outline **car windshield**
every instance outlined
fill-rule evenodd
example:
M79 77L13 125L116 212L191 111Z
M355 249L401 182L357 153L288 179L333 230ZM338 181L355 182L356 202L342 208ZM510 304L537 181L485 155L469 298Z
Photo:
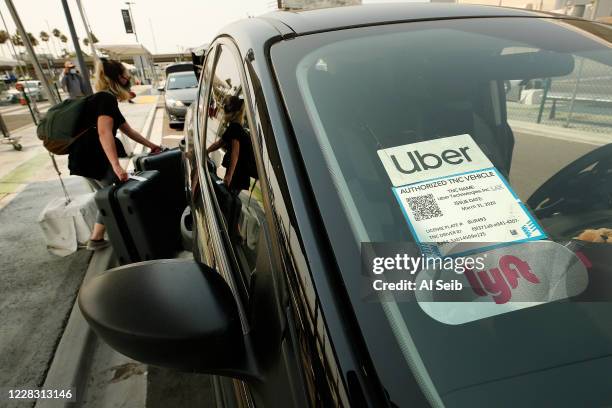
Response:
M387 372L397 364L391 350L399 350L406 370L411 370L428 402L435 406L498 406L522 406L547 401L549 405L603 405L612 403L597 377L612 368L612 331L610 302L570 303L565 300L603 283L594 279L592 258L583 258L575 279L564 269L564 294L521 304L508 302L516 293L512 278L504 295L485 285L474 296L492 297L501 312L486 307L463 309L463 303L443 302L431 308L419 301L402 301L396 293L377 303L365 300L360 284L363 242L414 242L423 250L429 244L475 242L488 240L493 243L534 241L564 254L576 235L587 241L605 242L612 227L612 59L610 27L582 21L538 18L481 18L429 21L360 28L307 35L271 46L272 60L306 170L330 243L375 365L392 401L403 406L411 401L401 372ZM394 341L382 342L383 334L363 317L379 307ZM534 277L523 272L523 282L553 282L551 275Z
M197 78L193 72L189 72L183 73L172 74L168 76L167 83L167 89L169 90L178 89L193 88L197 87Z

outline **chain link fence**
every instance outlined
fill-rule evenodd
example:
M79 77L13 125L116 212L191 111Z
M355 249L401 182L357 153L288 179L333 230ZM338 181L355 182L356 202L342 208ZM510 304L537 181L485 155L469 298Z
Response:
M523 81L506 81L506 94L508 114L508 119L513 120L574 129L582 131L597 133L612 133L612 67L584 58L576 58L574 69L572 73L564 77Z

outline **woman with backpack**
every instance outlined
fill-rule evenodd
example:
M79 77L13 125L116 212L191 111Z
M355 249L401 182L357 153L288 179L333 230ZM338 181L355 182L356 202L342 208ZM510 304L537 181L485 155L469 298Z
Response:
M128 101L134 96L130 92L130 78L129 73L121 62L113 60L102 59L96 68L95 85L97 92L87 98L79 128L88 130L70 145L68 165L71 174L82 176L94 181L101 187L109 185L117 181L125 181L129 178L126 171L119 162L119 157L128 157L120 140L115 136L118 128L129 138L147 147L153 152L161 152L161 147L149 141L129 125L119 110L118 101ZM108 246L109 242L104 239L105 228L101 221L101 216L99 213L87 246L88 250L98 250Z

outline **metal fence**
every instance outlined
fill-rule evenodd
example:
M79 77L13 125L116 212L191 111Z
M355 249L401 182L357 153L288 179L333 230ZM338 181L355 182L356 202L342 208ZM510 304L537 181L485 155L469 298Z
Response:
M556 126L597 133L612 133L612 67L590 60L582 58L577 58L573 72L569 75L557 78L523 81L510 81L506 83L508 119L552 126Z

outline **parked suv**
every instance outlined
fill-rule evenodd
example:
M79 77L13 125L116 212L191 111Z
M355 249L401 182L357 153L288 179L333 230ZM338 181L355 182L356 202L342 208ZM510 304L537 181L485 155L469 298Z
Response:
M470 225L455 225L478 233L498 226L480 220L488 216L503 217L507 226L520 216L532 220L523 228L507 228L508 242L520 234L574 256L574 238L586 230L612 226L612 153L610 112L593 113L570 129L536 116L551 104L525 105L505 99L510 84L543 78L571 89L578 76L600 81L598 92L611 92L612 60L610 27L570 17L495 7L435 4L397 4L360 6L293 13L277 12L231 24L212 41L203 64L196 101L187 114L184 145L186 189L192 206L194 260L151 261L117 268L83 286L79 300L84 316L100 336L121 353L143 362L214 375L220 403L226 406L482 407L611 406L609 378L612 365L612 308L609 301L585 302L584 294L594 289L609 293L609 264L597 260L610 254L607 244L583 243L578 263L549 269L538 263L547 253L537 251L521 262L508 260L490 276L478 271L485 284L459 302L452 294L437 302L391 294L385 298L366 290L371 282L363 268L364 245L371 242L421 244L419 234L432 234L441 219L458 219L471 209L470 188L458 192L465 196L443 204L425 190L439 187L453 168L454 182L474 178L476 161L487 167L483 176L501 181L486 193L508 193L504 203L484 202ZM246 145L257 170L247 190L229 190L231 160L221 148L209 154L206 149L216 143L237 152L226 136L228 98L245 107L240 152ZM498 296L502 291L511 297L531 295L531 301L511 302ZM558 288L553 299L539 288ZM413 182L437 174L432 183Z

